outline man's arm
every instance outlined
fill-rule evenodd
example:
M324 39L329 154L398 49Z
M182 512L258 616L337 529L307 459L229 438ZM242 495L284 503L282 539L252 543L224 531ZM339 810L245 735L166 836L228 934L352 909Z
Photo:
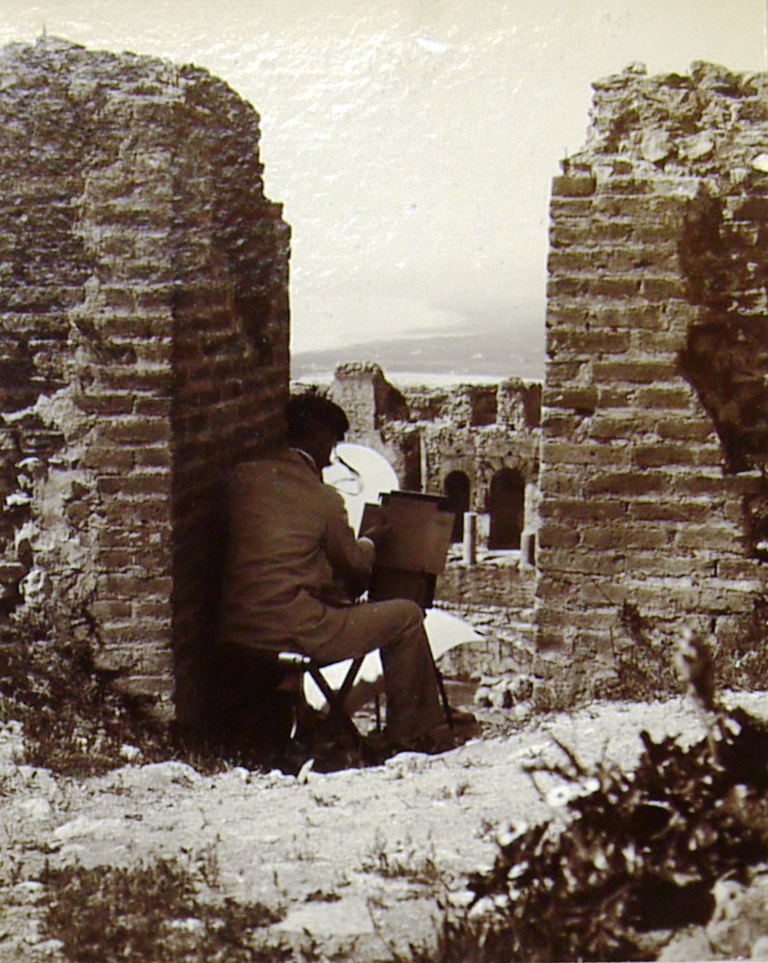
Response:
M336 578L344 582L351 597L356 598L365 590L375 556L375 549L373 539L366 537L357 539L349 525L342 498L337 492L330 490L329 504L326 521L324 548Z

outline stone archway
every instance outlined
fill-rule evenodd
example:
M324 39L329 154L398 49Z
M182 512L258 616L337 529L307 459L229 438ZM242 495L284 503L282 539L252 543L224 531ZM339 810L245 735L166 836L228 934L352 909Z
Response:
M489 526L488 549L519 549L524 520L525 483L520 472L514 469L504 468L494 474L489 489L487 505L489 516Z
M471 486L469 478L464 471L455 470L449 473L444 480L444 491L448 501L448 510L456 513L451 538L452 543L462 542L464 531L464 514L470 507Z

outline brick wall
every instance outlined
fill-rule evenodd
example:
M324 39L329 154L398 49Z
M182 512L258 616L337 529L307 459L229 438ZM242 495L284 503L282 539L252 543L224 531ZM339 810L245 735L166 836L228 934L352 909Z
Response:
M32 46L12 45L0 53L0 170L7 189L0 200L0 478L4 503L0 525L0 579L5 617L51 621L57 633L87 639L102 664L124 670L129 688L154 696L158 710L168 714L175 673L179 717L192 719L199 703L200 658L211 622L211 577L215 570L220 485L227 468L245 454L262 450L277 439L288 380L287 230L277 206L264 199L258 155L258 115L222 83L196 68L180 68L149 58L93 52L49 37Z
M768 136L768 78L734 75L706 64L694 64L688 76L647 77L639 67L596 84L591 127L584 151L564 163L563 175L554 179L551 204L546 373L543 400L536 636L541 665L567 665L570 684L576 692L602 692L615 671L615 658L625 646L673 641L684 622L722 642L751 630L765 589L766 490L764 472L768 450L768 333L766 319L768 157L761 152Z
M513 654L529 669L534 648L533 611L536 584L535 571L531 568L519 568L517 553L501 554L480 559L476 565L468 566L455 559L451 559L442 575L438 577L435 594L437 607L448 609L467 621L485 635L489 644L485 646L474 645L468 650L466 662L471 662L474 653L485 652L482 661L486 671L497 672L502 668L499 660Z

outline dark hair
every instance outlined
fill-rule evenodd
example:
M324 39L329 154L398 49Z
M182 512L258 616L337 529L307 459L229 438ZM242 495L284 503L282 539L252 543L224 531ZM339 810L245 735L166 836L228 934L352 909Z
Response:
M338 441L342 441L350 426L347 416L341 407L328 399L312 391L308 391L303 394L291 397L286 406L287 437L289 441L294 441L325 427L333 431Z

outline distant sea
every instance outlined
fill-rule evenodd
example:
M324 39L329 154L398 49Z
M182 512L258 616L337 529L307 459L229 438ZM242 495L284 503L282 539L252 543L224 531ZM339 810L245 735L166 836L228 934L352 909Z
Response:
M444 383L459 380L496 381L515 376L542 381L544 374L544 353L543 332L532 334L530 330L462 332L458 334L403 337L371 341L337 348L292 353L291 378L298 381L326 381L339 363L362 361L378 363L386 375L398 376L412 384L422 376L431 376L426 380Z

